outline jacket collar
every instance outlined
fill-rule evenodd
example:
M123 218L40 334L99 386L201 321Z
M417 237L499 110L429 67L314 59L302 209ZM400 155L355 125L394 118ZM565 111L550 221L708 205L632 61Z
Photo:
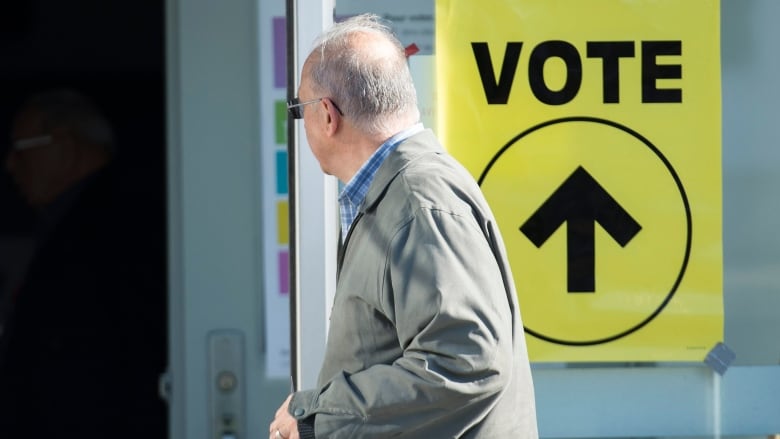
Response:
M442 154L444 150L433 133L430 129L426 129L410 137L403 142L387 157L378 170L376 175L367 193L363 203L359 210L362 212L369 210L381 199L387 187L404 168L418 157L424 154Z
M444 150L431 130L427 129L411 136L397 146L383 162L377 172L359 209L356 217L343 241L339 239L340 244L337 259L337 279L340 274L347 247L353 230L365 212L372 209L382 198L388 186L404 168L417 158L426 154L442 154Z

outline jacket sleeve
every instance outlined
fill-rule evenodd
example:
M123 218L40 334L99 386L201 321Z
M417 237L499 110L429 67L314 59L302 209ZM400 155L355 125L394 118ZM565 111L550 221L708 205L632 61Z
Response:
M512 364L512 314L499 268L489 244L473 216L422 208L396 234L388 250L381 302L383 315L393 323L403 355L390 364L374 365L354 374L340 373L319 389L295 393L290 405L290 413L300 419L316 414L315 429L317 437L385 437L401 434L405 437L457 437L480 421L496 402L511 376Z

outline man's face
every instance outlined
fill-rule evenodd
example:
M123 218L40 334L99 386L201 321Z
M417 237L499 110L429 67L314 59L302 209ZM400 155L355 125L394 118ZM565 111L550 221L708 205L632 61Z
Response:
M32 207L39 208L51 202L60 189L61 173L66 161L57 133L44 132L39 119L35 113L30 111L25 111L19 115L13 126L11 140L12 144L5 161L6 168L18 188L26 200Z
M329 139L325 134L325 120L327 113L319 102L304 106L300 109L303 111L303 122L308 143L313 154L318 161L322 170L325 174L332 175L332 169L329 163L332 154L328 154L329 148ZM298 96L301 102L305 102L311 100L323 97L315 91L310 78L310 65L311 61L310 59L305 62L302 70L301 81L298 91Z

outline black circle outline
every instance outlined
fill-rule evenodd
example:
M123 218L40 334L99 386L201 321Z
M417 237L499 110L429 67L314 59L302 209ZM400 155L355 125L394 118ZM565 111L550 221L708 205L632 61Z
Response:
M672 176L678 188L685 208L687 232L685 255L679 274L667 296L658 308L648 317L637 325L615 335L600 339L585 341L572 341L562 340L547 336L533 330L524 325L525 332L542 340L557 344L575 346L586 346L607 343L628 335L642 328L659 315L673 297L686 271L690 255L692 238L692 222L690 206L682 182L671 164L661 151L647 139L636 131L616 122L600 118L585 116L575 116L549 120L532 127L520 133L504 145L494 156L483 171L479 178L478 183L481 187L486 175L501 155L519 140L533 132L554 124L570 122L589 122L602 124L619 129L637 138L656 154L666 167Z

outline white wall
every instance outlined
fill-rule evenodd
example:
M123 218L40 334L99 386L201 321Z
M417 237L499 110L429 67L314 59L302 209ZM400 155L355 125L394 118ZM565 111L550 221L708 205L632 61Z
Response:
M260 227L264 217L260 210L259 150L258 0L237 0L226 2L203 0L167 0L167 70L170 287L170 367L172 375L171 438L196 439L209 437L207 333L215 329L235 329L244 334L245 382L248 437L266 437L268 423L289 389L289 380L265 380L262 345L261 290L262 269Z

